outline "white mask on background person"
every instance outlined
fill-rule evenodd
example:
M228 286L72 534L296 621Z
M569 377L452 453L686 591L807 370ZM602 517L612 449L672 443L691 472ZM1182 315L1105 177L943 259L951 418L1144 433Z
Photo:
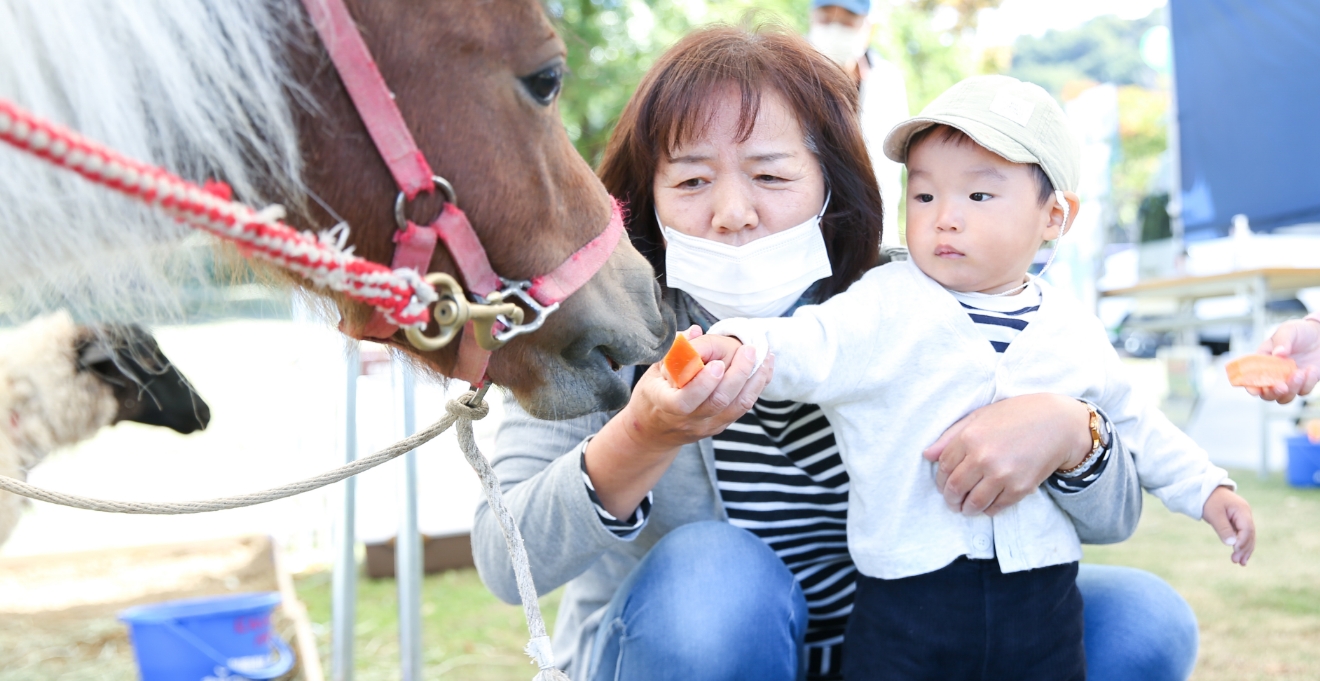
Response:
M777 317L789 309L814 282L832 275L832 268L819 222L830 199L828 194L820 212L798 226L737 246L685 234L663 224L656 213L666 242L666 279L668 287L684 291L709 312L721 319L737 317Z
M809 28L807 39L821 53L842 66L846 67L863 56L869 44L869 33L864 26L855 28L839 23L813 24Z

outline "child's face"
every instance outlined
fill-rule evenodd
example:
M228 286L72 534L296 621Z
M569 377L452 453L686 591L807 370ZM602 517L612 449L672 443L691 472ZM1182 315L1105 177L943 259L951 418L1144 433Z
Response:
M1053 199L1042 205L1038 202L1039 188L1030 165L1012 163L972 142L946 141L934 133L911 148L908 155L907 241L912 260L926 274L948 289L963 292L1000 293L1021 284L1042 242L1057 238L1064 213Z

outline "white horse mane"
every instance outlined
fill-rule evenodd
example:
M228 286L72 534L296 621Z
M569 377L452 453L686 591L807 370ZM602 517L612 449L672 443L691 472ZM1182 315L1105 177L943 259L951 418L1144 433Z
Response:
M302 196L301 164L291 98L301 93L289 75L285 45L300 38L287 33L297 2L285 0L0 0L0 96L135 158L162 166L195 182L215 177L230 183L239 199L260 206L271 200ZM180 309L179 284L208 281L210 251L189 238L193 230L82 179L0 144L0 319L22 319L57 306L72 308L77 316L151 322L176 316Z

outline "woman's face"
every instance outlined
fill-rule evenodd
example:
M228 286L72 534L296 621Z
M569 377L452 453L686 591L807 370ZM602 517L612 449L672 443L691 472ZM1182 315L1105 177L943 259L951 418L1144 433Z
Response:
M740 142L737 138L740 97L736 88L722 90L712 108L713 118L703 135L678 146L670 157L661 159L653 184L654 201L662 224L683 233L736 246L800 225L821 211L825 198L824 178L818 158L807 148L800 124L778 93L768 89L762 94L760 107L749 139Z

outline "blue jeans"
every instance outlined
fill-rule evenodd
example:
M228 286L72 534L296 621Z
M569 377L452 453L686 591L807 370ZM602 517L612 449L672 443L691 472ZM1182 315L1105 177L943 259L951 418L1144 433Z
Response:
M803 677L802 640L806 624L806 604L800 588L783 563L758 537L726 523L711 521L686 525L671 532L657 543L618 590L606 609L587 668L590 681L723 681L728 680L793 681ZM1197 622L1189 606L1168 584L1152 574L1132 568L1082 564L1077 581L1085 605L1084 624L1088 676L1091 681L1184 681L1192 672L1198 645Z

